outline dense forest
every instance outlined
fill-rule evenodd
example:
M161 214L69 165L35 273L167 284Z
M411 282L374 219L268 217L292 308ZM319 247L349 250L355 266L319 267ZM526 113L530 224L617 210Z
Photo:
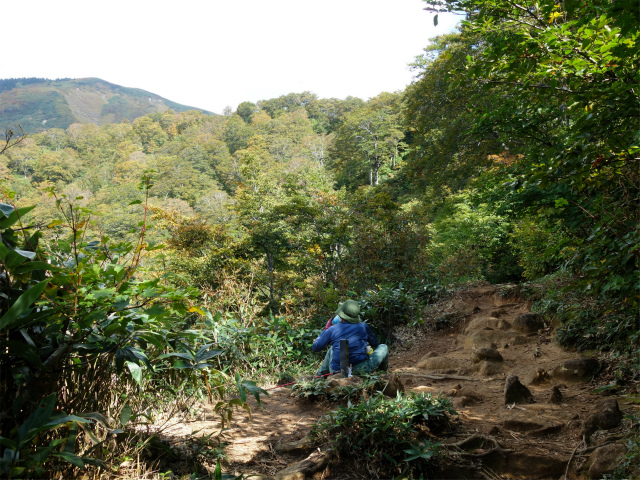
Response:
M245 397L265 393L257 384L314 372L318 361L309 346L339 301L358 299L373 330L393 346L393 326L416 324L420 307L459 288L482 281L523 284L539 309L559 321L558 340L580 350L615 350L621 358L621 378L639 369L638 275L640 155L638 2L556 1L456 0L426 3L434 11L464 11L466 19L457 32L435 38L414 63L415 81L402 92L382 93L373 98L325 99L307 91L243 104L214 117L197 111L156 113L109 125L81 124L8 138L0 159L2 202L0 206L0 380L3 392L0 409L3 478L37 478L73 468L109 468L139 443L135 423L177 414L178 406L204 395L213 399L222 418L230 419L236 407L249 408Z
M41 84L53 82L58 82L62 81L71 80L69 78L50 80L50 79L30 77L28 78L20 78L0 79L0 92L8 91L13 89L17 86L24 85Z

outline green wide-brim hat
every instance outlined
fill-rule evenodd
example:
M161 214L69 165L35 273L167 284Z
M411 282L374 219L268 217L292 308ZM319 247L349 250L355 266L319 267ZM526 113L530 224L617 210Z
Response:
M343 320L349 323L355 324L361 322L360 313L360 305L358 302L351 300L347 300L339 305L339 307L336 313Z

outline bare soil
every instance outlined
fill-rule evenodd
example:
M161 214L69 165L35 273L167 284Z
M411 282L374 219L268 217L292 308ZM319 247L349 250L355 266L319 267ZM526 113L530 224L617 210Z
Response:
M613 383L612 370L605 361L600 371L591 378L579 381L542 376L538 385L531 383L541 369L550 374L566 361L586 357L580 353L563 349L554 339L554 325L549 325L529 334L514 331L514 320L520 314L529 312L531 306L514 286L483 285L469 290L425 310L422 327L396 330L397 341L391 348L390 371L399 375L407 391L441 393L450 397L458 414L454 423L456 428L442 440L444 444L458 443L475 435L477 440L464 455L463 466L443 470L438 478L546 479L587 478L585 466L594 445L609 443L622 436L628 425L625 419L617 429L596 432L589 443L584 443L582 435L584 421L605 398L616 398L622 411L626 413L638 412L636 382L607 397L594 393L595 388ZM310 403L290 396L290 390L285 387L270 390L270 396L263 398L261 410L252 399L252 422L244 411L237 411L229 428L222 437L227 441L225 471L272 476L310 456L310 449L282 454L281 446L302 439L321 416L337 406L327 401ZM220 432L221 424L210 406L206 406L200 420L176 426L166 433L174 439L185 438L196 430L199 435ZM514 374L532 393L535 403L505 404L505 378ZM350 471L345 465L331 464L314 473L300 474L296 478L358 479L367 478L365 473ZM502 363L472 362L473 350L492 344L503 357ZM554 385L558 386L563 398L556 404L550 402Z

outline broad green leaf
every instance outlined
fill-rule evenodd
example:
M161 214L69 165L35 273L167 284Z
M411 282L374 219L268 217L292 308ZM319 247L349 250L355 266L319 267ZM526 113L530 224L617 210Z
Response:
M267 391L257 386L256 382L248 380L243 380L239 383L251 393L252 393L258 404L261 408L260 394L269 395Z
M0 203L0 213L4 214L5 217L7 217L13 213L14 209L15 208L11 205L3 203Z
M194 361L194 358L192 354L179 352L173 352L171 353L163 354L159 356L158 355L158 359L162 359L172 357L177 357L185 359L190 361Z
M249 404L245 402L245 403L242 404L242 408L244 408L247 412L249 416L249 420L252 421L252 413L251 408Z
M25 264L21 265L12 271L16 274L21 274L29 272L35 270L41 270L58 271L61 269L46 262L40 261L33 261Z
M43 362L41 361L38 350L34 346L26 344L21 342L9 340L4 343L8 349L9 354L21 358L25 360L35 367L39 369L44 369L45 367Z
M109 337L115 333L120 331L124 329L124 326L116 320L108 326L107 327L104 331L104 333L105 337Z
M116 372L121 373L124 367L125 356L125 352L121 349L117 349L115 355L115 360Z
M82 415L86 418L90 419L99 423L105 428L107 429L111 428L109 426L107 417L101 413L97 412L92 412L88 413L84 413L80 414Z
M93 297L97 299L102 298L110 297L116 294L115 290L111 288L106 288L108 289L103 289L92 292Z
M200 354L200 353L196 355L195 362L199 362L197 363L203 362L213 357L220 355L221 354L225 352L222 350L209 350L211 351L204 352Z
M35 204L34 206L24 207L13 211L10 215L5 218L0 220L0 230L8 228L17 222L21 218L36 207Z
M74 415L69 415L58 418L52 418L45 426L58 426L72 421L82 423L91 423L91 420Z
M56 398L56 394L52 393L43 400L30 415L27 419L18 429L18 441L21 447L35 437L39 431L49 420L54 408Z
M126 350L126 357L138 365L142 361L152 372L154 369L146 354L139 349L134 347L128 347L124 350Z
M10 251L4 244L4 243L0 241L0 261L1 259L4 263L6 260L6 258Z
M132 414L132 410L129 404L127 404L129 403L125 404L120 414L120 422L122 426L126 426L128 423L130 419Z
M39 283L32 287L21 295L6 313L0 319L0 331L3 331L14 325L19 320L19 316L21 315L39 298L48 282L46 280Z
M106 464L103 460L95 458L87 457L82 457L82 461L86 464L98 466L106 470L108 469L107 465Z
M16 248L14 251L15 252L22 256L32 260L35 258L36 254L37 253L29 251L21 250Z
M84 468L84 463L81 458L72 453L68 452L57 452L59 453L54 453L51 455L56 456L62 458L68 462L80 468Z
M141 367L137 364L133 362L129 361L125 362L131 373L135 381L141 386L142 386L142 371Z
M6 448L4 452L3 456L0 460L0 462L4 462L6 464L11 464L17 456L17 454L16 450L10 448ZM0 463L1 466L3 464L1 463Z
M21 475L25 472L26 468L27 467L13 467L12 469L11 467L10 473L11 477L15 477L14 478Z
M162 335L149 332L141 335L140 338L147 342L151 344L159 350L163 350L167 345L166 341Z
M107 319L107 313L103 310L97 310L90 313L79 322L79 326L82 328L87 328L92 325L100 323Z
M12 439L7 438L3 437L0 436L0 445L2 445L11 449L14 450L18 447L17 446L16 442Z
M217 460L217 463L215 469L213 473L213 480L222 480L221 465L220 460Z
M6 268L11 271L12 271L18 267L30 258L22 253L33 253L34 257L36 253L30 252L25 252L15 249L17 250L9 250L6 255L5 262Z

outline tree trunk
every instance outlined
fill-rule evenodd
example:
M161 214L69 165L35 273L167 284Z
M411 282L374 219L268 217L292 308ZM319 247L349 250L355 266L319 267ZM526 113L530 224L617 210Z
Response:
M274 268L273 255L268 252L267 251L266 256L267 265L269 273L269 291L270 301L273 302L274 300Z
M379 157L376 157L374 164L374 185L377 186L379 185L379 173L380 163Z

